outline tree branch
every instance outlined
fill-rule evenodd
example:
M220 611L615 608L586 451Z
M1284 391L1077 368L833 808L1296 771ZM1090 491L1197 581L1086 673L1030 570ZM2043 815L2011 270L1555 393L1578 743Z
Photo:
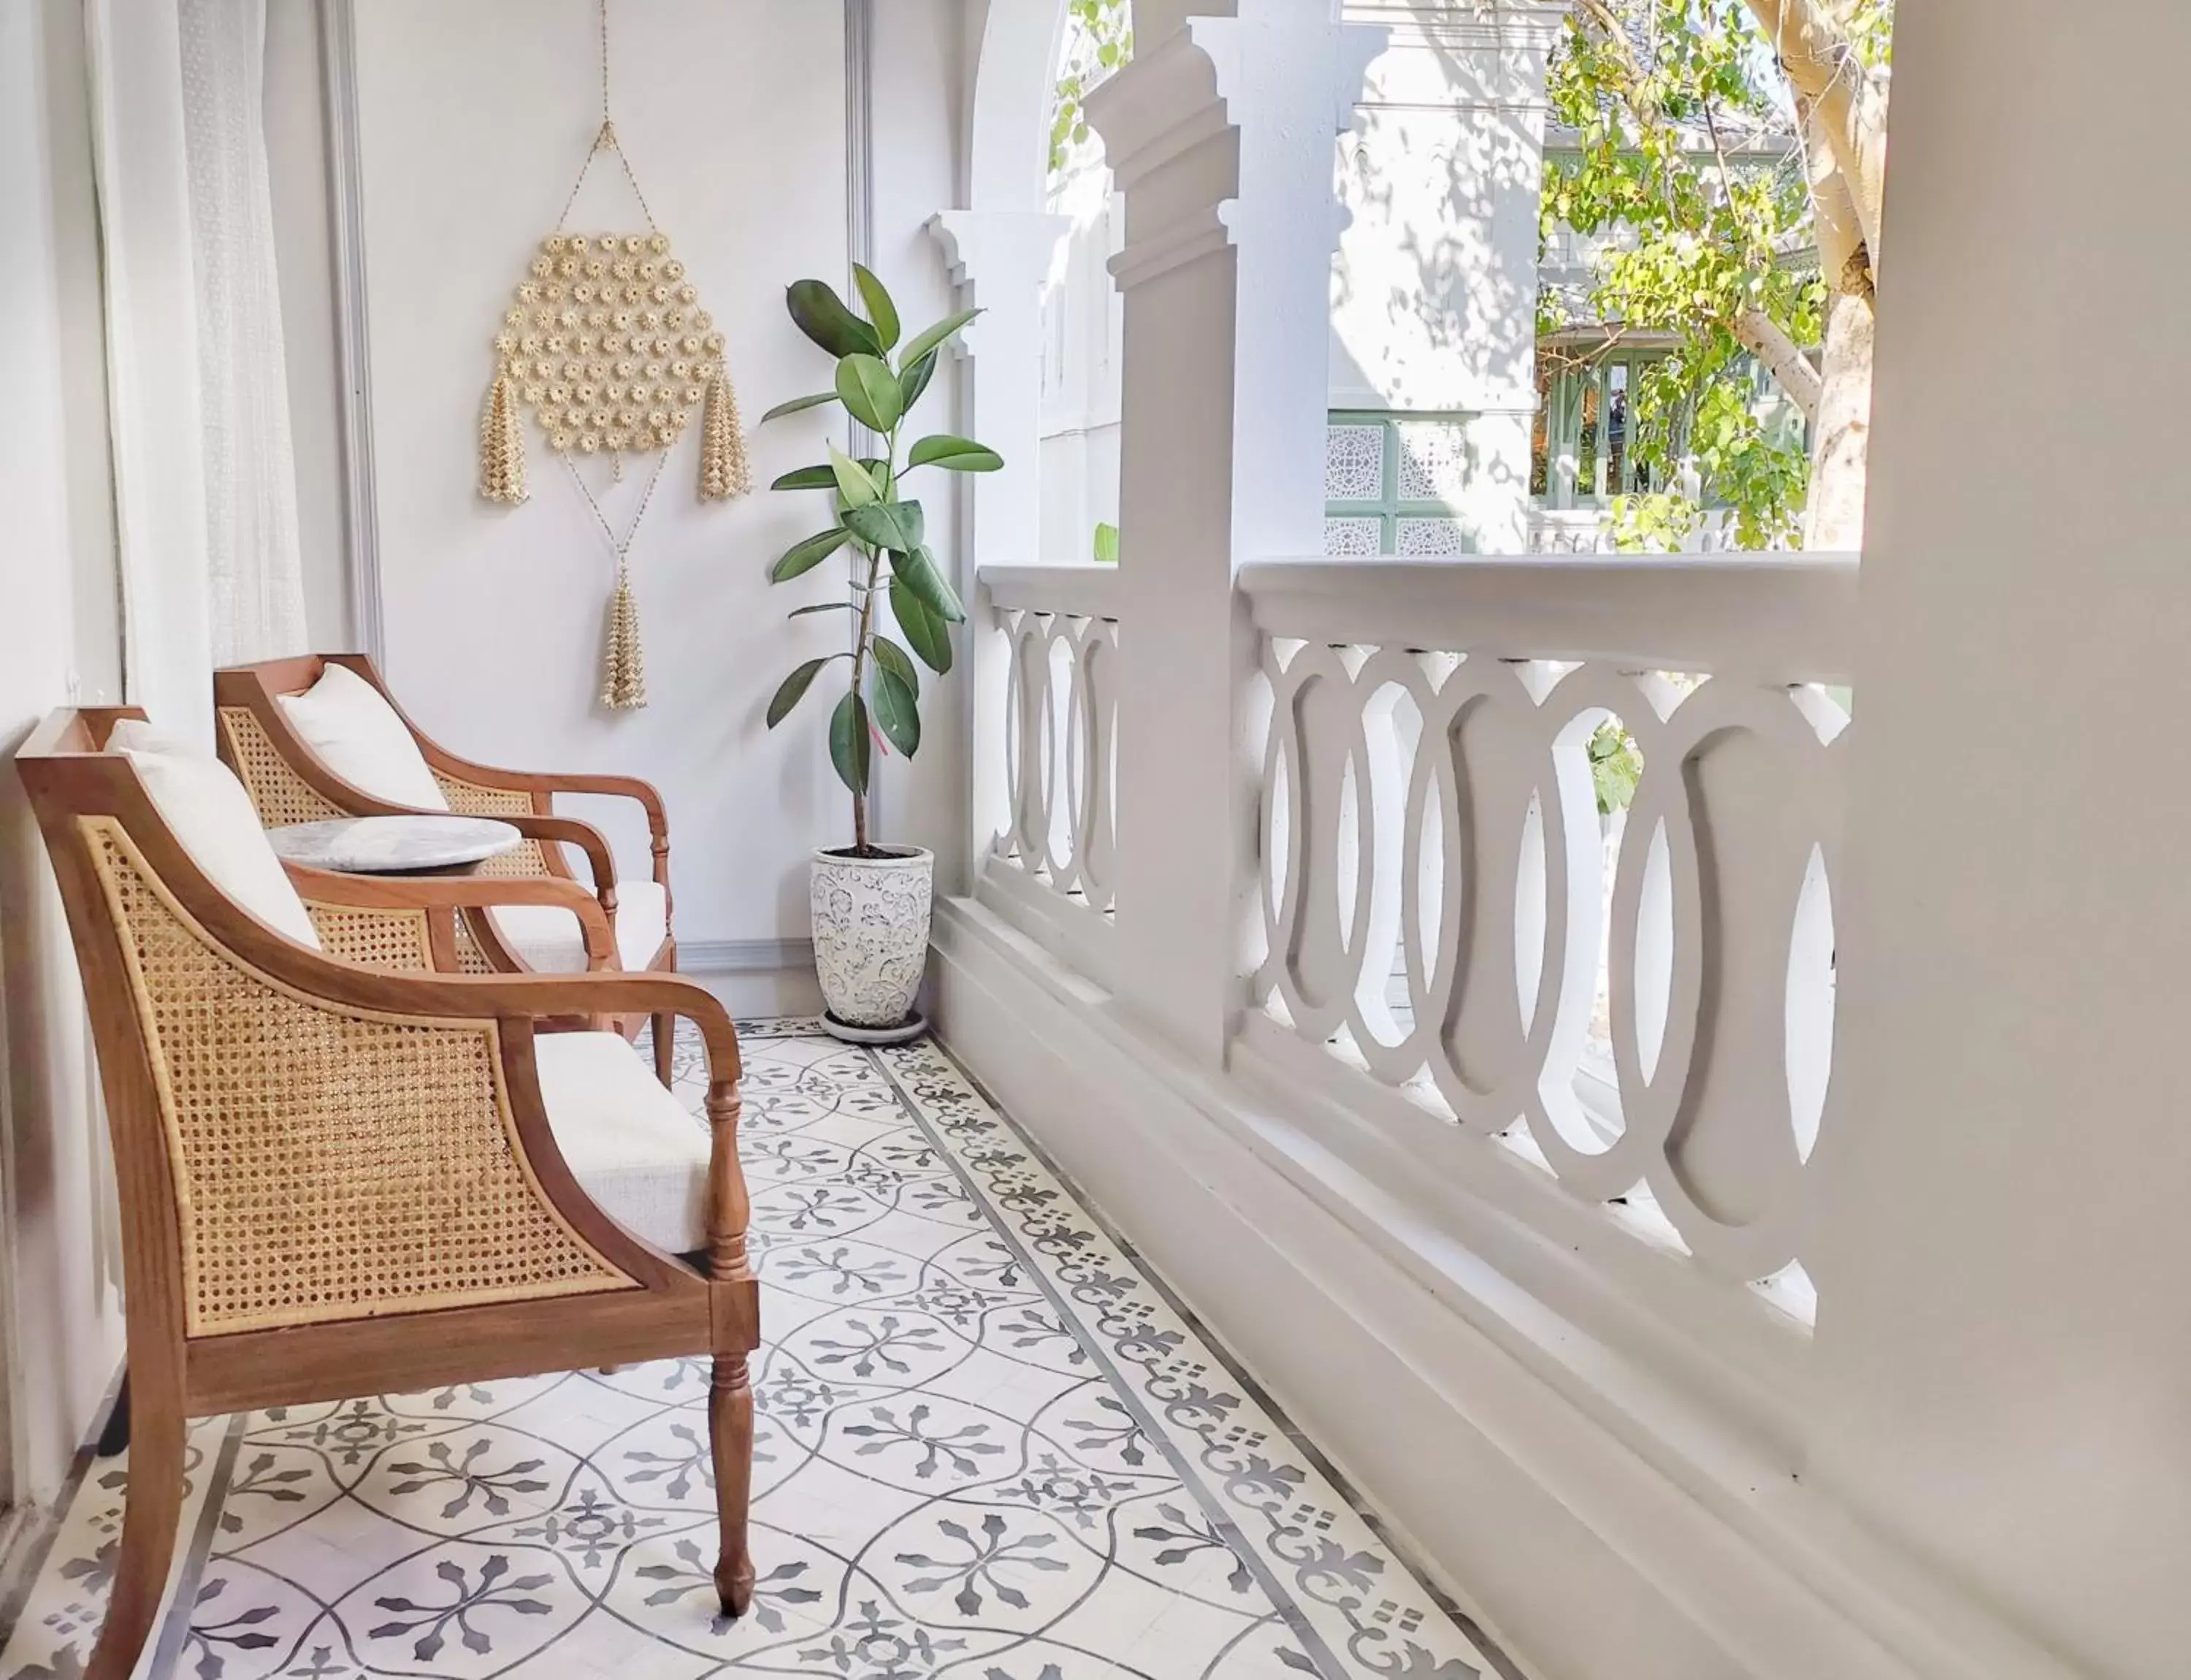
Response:
M1803 413L1807 422L1816 419L1822 392L1822 378L1790 335L1761 310L1750 309L1738 315L1731 327L1736 339L1761 362Z

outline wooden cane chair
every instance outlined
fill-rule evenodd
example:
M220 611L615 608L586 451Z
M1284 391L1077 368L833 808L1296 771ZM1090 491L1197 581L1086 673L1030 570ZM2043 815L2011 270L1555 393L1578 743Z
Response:
M181 1507L186 1421L193 1416L703 1353L714 1356L709 1412L721 1535L714 1580L726 1614L742 1615L754 1590L747 1531L754 1423L746 1356L759 1345L757 1290L745 1256L748 1201L737 1157L740 1053L733 1024L709 993L674 976L608 971L578 976L450 974L427 911L487 903L509 887L588 898L573 885L469 879L365 882L298 871L315 925L379 967L344 961L286 936L219 888L168 818L138 766L108 741L127 709L58 712L16 757L55 866L94 1022L122 1210L132 1457L119 1561L89 1680L124 1680L142 1649L162 1593ZM587 1138L621 1141L613 1120L577 1134L549 1075L574 1055L620 1059L626 1091L677 1108L614 1034L535 1033L539 1018L633 1014L694 1021L710 1061L705 1140L679 1110L674 1148L692 1160L679 1230L698 1233L703 1253L688 1263L634 1233ZM234 824L254 846L263 840L233 789Z
M509 821L525 836L519 849L482 867L482 873L509 878L575 879L561 847L573 846L587 858L599 901L616 931L619 966L674 971L677 960L669 883L669 839L665 810L657 789L640 778L608 775L539 773L491 768L456 756L419 730L395 701L369 658L354 653L305 656L222 669L213 675L219 754L243 782L267 827L342 817L413 812L423 807L396 801L344 778L297 730L281 701L311 691L331 664L345 667L374 688L408 731L450 811ZM607 841L593 825L554 813L553 800L557 793L627 797L640 804L648 824L652 867L651 881L618 881ZM458 920L459 955L469 972L517 972L578 968L576 944L564 954L549 954L545 943L521 940L514 931L517 914L505 908L500 920L476 909ZM670 1078L671 1023L655 1022L654 1049L657 1073L666 1085ZM538 913L526 920L537 938ZM640 1022L620 1023L631 1033Z

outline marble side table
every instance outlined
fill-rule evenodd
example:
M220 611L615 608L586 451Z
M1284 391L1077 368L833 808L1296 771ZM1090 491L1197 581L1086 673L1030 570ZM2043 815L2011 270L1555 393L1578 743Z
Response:
M461 871L516 848L523 838L514 826L498 820L453 815L400 815L330 819L269 829L267 837L277 855L287 862L327 871L372 874L413 874Z

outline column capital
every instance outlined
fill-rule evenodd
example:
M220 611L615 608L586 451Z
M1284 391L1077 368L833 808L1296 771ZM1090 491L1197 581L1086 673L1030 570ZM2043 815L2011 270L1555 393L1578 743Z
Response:
M1128 203L1126 245L1110 265L1121 288L1128 289L1238 242L1249 226L1294 223L1318 207L1329 216L1329 141L1348 126L1366 67L1386 39L1381 28L1333 21L1325 0L1238 0L1236 15L1193 15L1089 94L1088 119L1102 138L1115 181ZM1340 224L1328 220L1326 249L1336 240Z
M1041 289L1052 268L1059 243L1072 229L1069 217L1035 211L953 209L933 214L924 225L944 252L950 280L967 302L985 310L959 337L965 356L977 358L997 339L1019 339L1019 322L1008 333L999 333L999 311L1025 313L1039 327Z

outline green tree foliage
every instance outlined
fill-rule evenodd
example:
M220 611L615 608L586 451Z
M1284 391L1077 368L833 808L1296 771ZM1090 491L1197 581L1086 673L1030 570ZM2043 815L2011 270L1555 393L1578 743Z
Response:
M1693 464L1711 498L1730 506L1740 547L1787 546L1795 539L1811 467L1798 425L1772 425L1753 401L1750 357L1763 362L1797 409L1807 415L1818 403L1812 355L1821 339L1829 288L1819 270L1798 105L1773 48L1745 0L1577 0L1551 70L1552 120L1575 134L1579 153L1548 160L1541 215L1547 234L1562 223L1583 236L1611 236L1581 296L1547 290L1539 305L1541 328L1597 325L1608 346L1639 330L1672 335L1672 351L1650 368L1629 401L1629 458L1647 470L1653 493L1625 496L1614 508L1616 538L1628 547L1661 546L1693 527L1698 507L1680 488L1682 467ZM1884 60L1892 0L1864 0L1848 9L1844 31L1867 61Z
M1134 43L1130 0L1069 0L1067 35L1059 77L1054 88L1049 145L1049 165L1054 174L1064 168L1076 150L1088 145L1092 136L1082 103L1085 94L1130 59Z

